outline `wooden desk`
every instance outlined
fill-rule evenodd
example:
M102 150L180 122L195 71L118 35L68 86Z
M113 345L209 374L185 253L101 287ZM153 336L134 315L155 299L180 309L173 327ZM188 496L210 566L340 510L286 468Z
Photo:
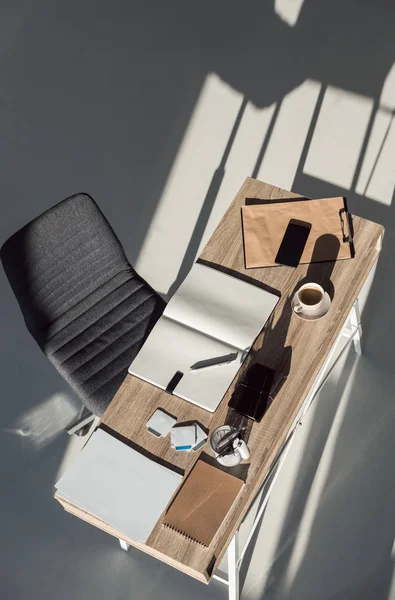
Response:
M203 548L162 525L163 515L154 528L146 543L136 543L98 519L62 500L63 508L83 519L205 583L209 581L283 445L292 424L347 318L369 273L377 258L381 247L382 226L355 216L354 221L356 255L354 259L311 265L302 265L297 268L279 267L245 270L244 265L240 210L246 198L276 199L295 198L301 196L252 179L248 177L199 258L239 276L250 278L278 291L282 295L271 319L257 339L253 348L264 362L289 372L288 378L261 422L253 424L248 441L251 457L243 491L209 548ZM175 396L171 396L152 385L128 374L102 419L101 426L128 442L137 445L168 463L188 472L198 458L199 453L178 453L170 448L169 438L155 438L147 432L146 423L156 408L161 407L173 414L181 421L195 419L211 430L226 422L229 400L237 379L233 382L214 415ZM290 299L305 274L334 293L331 309L321 321L305 322L291 312ZM251 355L240 370L245 371L251 359ZM211 453L207 444L201 452Z

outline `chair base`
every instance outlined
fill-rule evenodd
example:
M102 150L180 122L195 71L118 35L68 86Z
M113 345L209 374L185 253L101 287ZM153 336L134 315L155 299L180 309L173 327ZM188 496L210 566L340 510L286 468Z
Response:
M79 418L75 421L67 428L66 427L66 432L70 435L76 434L80 437L85 436L88 432L92 423L92 421L96 418L94 414L89 411L85 408L84 408Z

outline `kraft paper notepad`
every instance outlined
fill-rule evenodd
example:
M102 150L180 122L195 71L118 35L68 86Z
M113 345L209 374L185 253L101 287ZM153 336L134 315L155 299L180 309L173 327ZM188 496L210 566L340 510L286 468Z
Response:
M307 263L351 258L353 249L349 224L349 214L343 197L322 199L290 202L271 202L263 204L246 205L242 207L242 217L246 268L252 268L268 266L277 266L275 259L289 222L292 218L312 224L311 229L301 258L300 263Z
M209 546L218 530L229 512L244 485L243 481L204 462L199 460L189 475L169 509L165 517L164 524L188 538L205 546Z

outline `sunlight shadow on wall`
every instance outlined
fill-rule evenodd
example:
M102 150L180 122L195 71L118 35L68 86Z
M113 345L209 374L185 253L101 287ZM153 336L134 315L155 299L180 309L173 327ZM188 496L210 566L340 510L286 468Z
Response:
M257 178L288 190L292 189L293 184L316 105L321 87L321 83L311 80L306 80L299 86L287 94L282 101L278 116L265 154Z
M248 100L213 73L208 75L203 85L192 116L136 263L136 269L163 295L170 297L186 275L245 179L249 175L286 189L292 190L296 174L300 171L326 182L340 186L345 190L355 186L358 193L387 204L391 203L395 177L392 160L395 148L395 123L389 109L395 102L395 87L392 83L395 71L391 71L384 84L381 101L384 108L371 98L308 79L284 96L279 102L263 108L256 108Z
M152 284L159 292L166 293L176 276L181 262L186 250L214 171L220 161L241 102L243 97L224 84L214 75L209 75L203 86L194 112L185 134L150 226L136 264L136 270Z
M246 104L242 95L227 85L214 74L209 74L204 84L193 115L185 134L136 264L136 268L159 292L166 294L178 275L179 269L189 248L189 243L214 177L220 167L222 174L218 179L219 189L209 206L204 207L208 222L204 224L200 246L204 244L233 198L247 175L251 174L271 120L275 105L259 110L248 103L241 112L241 107ZM231 131L235 133L233 141L229 144ZM241 121L235 130L235 123L239 117ZM200 245L196 243L196 255Z
M391 68L384 82L380 99L380 106L386 109L391 111L395 111L395 62Z
M388 596L388 600L389 600L395 597L395 539L394 542L391 553L391 559L394 565L393 573L389 591Z
M376 113L371 134L356 188L358 193L389 206L392 202L395 180L394 158L395 152L395 122L392 114L380 108Z
M286 588L290 590L296 574L304 558L309 542L312 529L317 512L321 506L324 490L327 483L328 475L332 465L332 460L349 401L350 392L353 386L358 359L356 359L349 374L346 386L344 390L330 429L320 461L308 497L301 521L298 528L298 534L293 551L287 572L286 581Z
M256 160L275 114L276 104L260 110L250 103L248 103L229 155L226 165L224 176L220 187L197 254L201 251L209 239L246 177L252 174Z
M293 27L295 26L298 20L302 7L304 3L304 0L275 0L275 13L285 22L290 26Z
M380 99L380 106L376 112L371 134L358 181L356 191L360 194L387 205L391 205L395 183L395 171L393 163L393 158L395 154L395 125L394 121L395 101L395 63L388 74L384 83Z
M3 429L3 432L20 437L23 445L27 445L36 450L40 450L52 442L60 434L66 435L65 429L76 415L78 410L71 398L67 394L59 392L54 394L49 398L38 405L29 410L18 418L12 427Z
M350 189L358 161L373 106L373 99L333 87L328 87L325 94L304 167L303 172L329 183L341 186L346 189Z

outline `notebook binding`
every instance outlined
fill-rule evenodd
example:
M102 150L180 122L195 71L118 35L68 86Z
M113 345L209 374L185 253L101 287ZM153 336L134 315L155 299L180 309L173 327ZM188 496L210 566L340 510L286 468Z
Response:
M189 535L185 532L168 523L163 523L164 526L170 529L178 534L183 536L184 538L197 544L205 548L209 547L207 546L197 539Z

